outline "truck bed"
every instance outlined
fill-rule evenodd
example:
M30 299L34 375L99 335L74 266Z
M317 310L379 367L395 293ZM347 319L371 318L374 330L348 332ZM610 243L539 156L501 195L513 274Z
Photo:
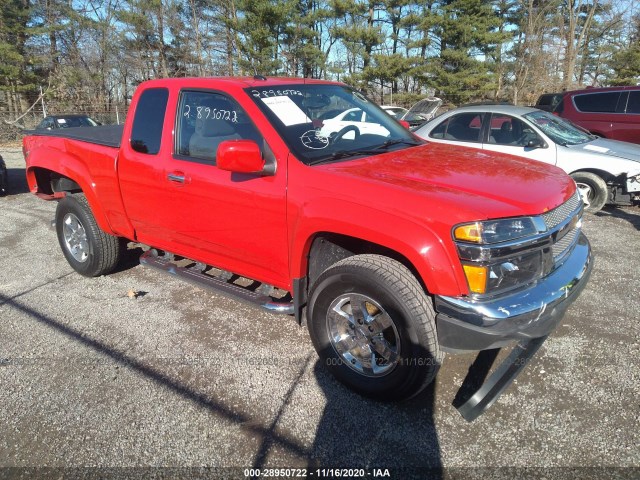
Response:
M26 132L30 135L43 136L48 136L71 139L109 147L120 148L124 125L105 125L94 127L79 127L51 130L34 130Z

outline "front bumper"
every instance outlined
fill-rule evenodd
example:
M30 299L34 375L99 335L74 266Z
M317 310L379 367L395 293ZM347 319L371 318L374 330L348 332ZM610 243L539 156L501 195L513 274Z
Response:
M572 251L559 267L532 287L502 296L486 300L476 300L466 297L435 296L435 301L437 329L439 342L442 349L449 352L476 351L501 347L513 342L544 337L554 330L568 308L576 299L586 284L591 272L593 264L590 245L585 235L581 233Z

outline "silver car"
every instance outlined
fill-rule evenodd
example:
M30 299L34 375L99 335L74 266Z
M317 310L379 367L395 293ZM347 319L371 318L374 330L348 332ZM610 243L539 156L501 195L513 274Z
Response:
M457 145L510 154L556 165L572 176L578 185L587 211L596 212L607 203L626 205L640 203L640 145L601 138L593 135L565 120L539 109L506 105L477 105L451 110L426 123L414 132L421 137L433 142Z

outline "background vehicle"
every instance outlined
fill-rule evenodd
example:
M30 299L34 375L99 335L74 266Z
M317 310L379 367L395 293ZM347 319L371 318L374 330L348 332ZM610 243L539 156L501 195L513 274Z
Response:
M539 97L534 107L544 111L553 112L557 105L561 102L564 93L547 93L549 94L544 94Z
M381 108L398 120L403 120L409 123L409 127L416 127L424 123L429 118L420 114L414 113L405 108L396 106L382 106Z
M106 274L118 263L124 237L153 247L141 257L141 263L278 313L292 314L306 324L321 361L341 381L359 393L381 399L403 399L416 395L434 379L445 352L484 350L521 342L503 368L487 379L487 388L459 408L468 420L477 417L515 377L555 327L585 285L592 267L590 245L581 230L582 203L572 180L558 168L509 156L513 171L501 172L502 155L425 143L360 93L342 84L308 79L256 79L163 79L143 83L137 88L122 132L102 127L37 134L24 139L28 184L40 198L59 201L55 220L60 247L71 266L85 277ZM352 123L335 130L331 125L336 110L360 115L360 123L377 127L367 131ZM248 288L233 282L240 276L248 280Z
M331 118L324 119L321 130L321 134L327 137L334 135L338 132L349 127L356 127L344 135L344 139L354 139L356 131L361 134L371 134L383 136L387 136L389 132L382 124L377 117L373 117L372 115L358 108L350 108Z
M409 110L403 109L402 107L388 106L382 106L382 108L389 113L394 115L399 120L403 120L409 123L411 130L413 130L427 121L435 117L439 108L442 104L442 99L430 96L419 101L412 105ZM397 116L401 111L403 116Z
M0 157L0 195L4 195L7 193L8 189L8 174L7 170L6 165L1 155Z
M45 117L37 126L35 130L52 130L64 128L85 127L93 127L101 125L101 123L86 115L80 114L66 114L64 115L53 115Z
M565 92L562 99L554 109L553 113L570 120L580 126L601 137L635 143L640 143L640 86L629 86L625 87L593 88Z
M640 202L640 146L597 137L584 132L570 123L549 113L534 108L503 105L478 105L471 107L464 107L449 111L416 130L417 135L434 142L468 146L488 151L506 153L556 165L572 176L577 183L588 211L595 212L601 209L607 202L625 205Z

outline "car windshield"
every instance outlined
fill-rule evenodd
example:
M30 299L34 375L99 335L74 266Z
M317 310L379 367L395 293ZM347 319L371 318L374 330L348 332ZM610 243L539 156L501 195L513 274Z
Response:
M360 93L345 86L324 84L288 85L250 88L245 90L268 118L296 156L306 164L313 164L345 158L382 153L392 148L397 149L420 144L422 142L396 121L390 115Z
M89 117L81 116L72 116L68 117L59 117L54 120L57 122L59 128L68 128L90 126L96 126L99 124L93 120Z
M584 143L593 139L593 136L579 129L575 126L561 118L543 111L537 111L531 113L525 114L524 117L537 126L552 140L556 143L563 145L574 145Z

